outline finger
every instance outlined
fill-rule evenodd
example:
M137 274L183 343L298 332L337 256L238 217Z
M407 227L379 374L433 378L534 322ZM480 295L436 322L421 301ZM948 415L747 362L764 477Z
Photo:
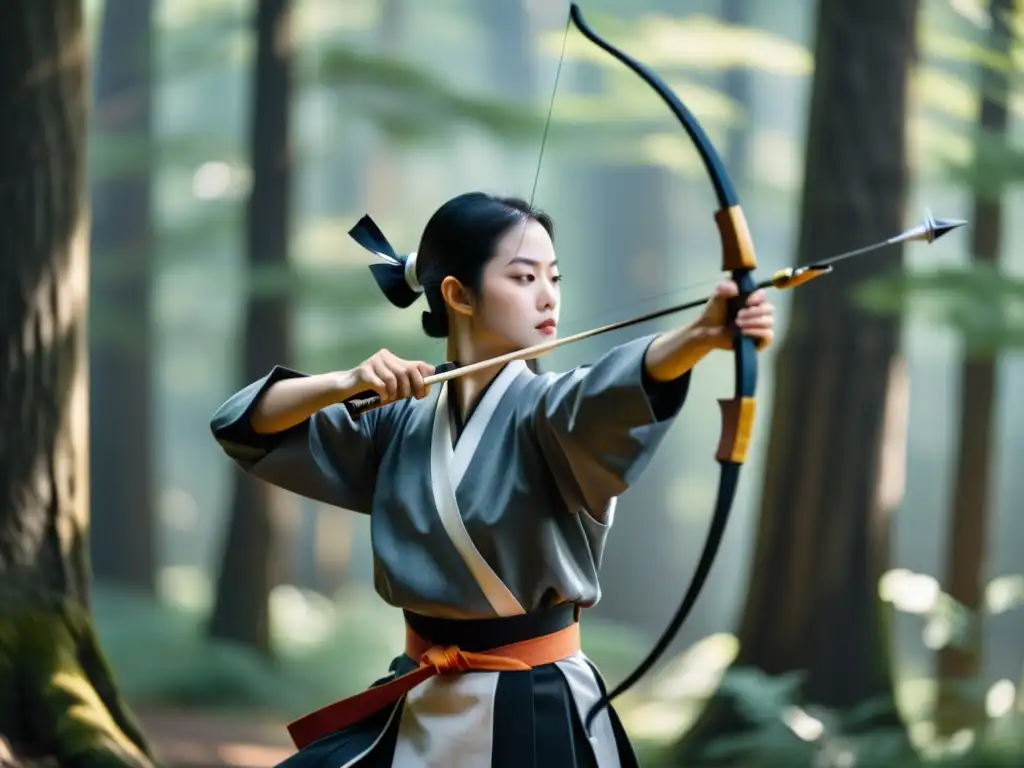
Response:
M408 377L412 392L412 395L418 399L422 399L426 394L426 388L424 382L424 377L421 369L418 365L408 369Z
M733 281L720 283L716 288L715 295L718 298L725 298L725 299L737 297L739 294L739 290L737 284Z
M737 314L737 320L760 318L771 318L774 314L773 309L768 305L761 305L754 307L747 307L741 310Z
M774 331L771 329L758 328L756 329L743 329L743 335L760 342L770 342L774 336Z
M388 400L394 400L397 394L398 388L398 382L396 376L388 366L381 359L374 362L374 371L377 375L384 383L386 389L385 393Z
M746 307L752 307L765 304L767 301L767 292L763 289L759 289L751 294L747 297L745 304Z
M756 302L751 304L747 304L742 308L741 308L739 313L774 313L774 306L766 301L761 302Z
M406 399L412 396L412 385L410 372L408 368L404 368L395 371L397 383L397 389L396 394L399 399Z
M417 370L423 380L430 376L434 375L436 367L428 363L421 361L417 363ZM429 394L431 389L431 385L429 385L424 382L423 391L423 397Z
M372 389L376 394L382 398L386 397L387 388L384 382L375 372L371 366L366 366L360 373L361 378L368 388Z
M736 325L742 329L751 328L774 328L774 318L770 316L747 316L749 317L737 318Z

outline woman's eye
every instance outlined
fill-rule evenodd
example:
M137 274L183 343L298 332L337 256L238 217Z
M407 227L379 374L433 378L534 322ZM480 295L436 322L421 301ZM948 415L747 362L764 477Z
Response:
M527 274L525 275L515 275L512 279L518 281L516 282L525 283L531 282L535 279L533 274Z
M557 284L558 283L562 282L563 278L562 275L555 275L552 279L553 282Z

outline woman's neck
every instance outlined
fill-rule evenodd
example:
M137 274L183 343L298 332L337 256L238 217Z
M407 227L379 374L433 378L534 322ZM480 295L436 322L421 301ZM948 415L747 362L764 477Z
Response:
M487 367L479 372L459 377L450 381L456 402L463 421L475 406L484 390L502 370L501 366ZM447 349L447 359L463 366L494 357L499 353L490 354L482 350L463 334L453 333L449 338Z

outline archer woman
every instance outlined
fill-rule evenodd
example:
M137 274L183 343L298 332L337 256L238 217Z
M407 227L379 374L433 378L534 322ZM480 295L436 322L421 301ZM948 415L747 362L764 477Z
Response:
M521 360L427 388L423 380L435 370L426 362L402 360L384 349L350 370L307 376L279 366L229 399L213 416L212 432L228 455L249 473L292 492L370 516L376 590L386 602L404 610L406 650L391 663L390 674L362 693L312 713L288 726L299 751L283 764L290 768L387 766L444 768L634 766L637 760L613 708L603 709L587 734L581 720L605 690L598 671L580 650L579 607L595 606L600 596L599 569L617 498L639 477L683 405L693 367L712 350L733 346L725 305L737 288L730 282L720 286L695 323L616 346L593 364L562 374L536 374ZM371 268L390 301L403 308L423 293L430 309L422 315L427 336L447 338L447 357L461 366L554 339L561 309L552 220L523 201L470 192L446 202L428 221L417 252ZM762 291L752 294L734 321L741 333L770 344L774 327L772 310ZM364 218L351 234L378 254L394 253L373 223ZM341 402L372 389L385 405L353 418Z

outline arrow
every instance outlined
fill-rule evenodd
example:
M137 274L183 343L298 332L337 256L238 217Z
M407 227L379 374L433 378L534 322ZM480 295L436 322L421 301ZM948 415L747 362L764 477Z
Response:
M835 263L872 252L901 242L920 241L931 243L953 230L966 225L968 221L948 219L934 219L926 208L923 222L899 234L882 241L802 266L785 268L777 271L770 278L757 283L756 289L774 288L780 290L792 288L831 272ZM562 346L701 306L709 302L711 295L625 320L615 322L485 360L459 367L449 363L439 368L437 373L424 379L424 383L428 386L518 360L528 360L542 356ZM354 419L364 412L380 406L380 398L373 391L356 395L343 403Z
M819 262L815 262L803 268L817 268L833 264L852 257L862 255L898 243L912 241L925 241L929 244L952 231L966 225L968 221L953 219L933 219L930 210L926 208L923 222L901 233L883 241L834 256Z

